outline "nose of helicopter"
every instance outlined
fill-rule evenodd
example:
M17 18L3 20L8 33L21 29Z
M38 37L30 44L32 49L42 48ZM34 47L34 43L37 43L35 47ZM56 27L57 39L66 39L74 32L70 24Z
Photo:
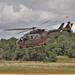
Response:
M17 45L20 46L20 40L19 38L16 42Z
M25 43L26 39L22 37L20 38L16 41L16 44L19 46L25 46Z
M22 40L21 38L17 40L16 43L18 46L23 46L23 38Z
M19 41L17 39L16 44L17 45L19 46Z

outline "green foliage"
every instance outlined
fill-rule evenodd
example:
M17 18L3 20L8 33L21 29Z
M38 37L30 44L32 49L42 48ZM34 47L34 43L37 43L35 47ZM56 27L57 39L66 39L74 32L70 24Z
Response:
M68 56L71 58L75 58L75 49L70 48L68 51Z
M25 61L40 61L49 62L53 62L57 61L56 55L57 56L67 56L71 58L74 58L75 56L75 33L61 32L63 33L60 32L56 32L58 33L54 33L50 35L48 39L47 44L46 46L37 46L39 47L35 46L37 47L32 49L33 50L26 48L20 49L17 45L16 47L16 43L17 39L13 37L9 39L2 39L4 38L0 39L0 59L7 60L18 60L22 61L20 60Z
M46 62L55 62L57 60L56 55L54 52L50 52L48 53L49 55L48 57L47 55L43 61Z

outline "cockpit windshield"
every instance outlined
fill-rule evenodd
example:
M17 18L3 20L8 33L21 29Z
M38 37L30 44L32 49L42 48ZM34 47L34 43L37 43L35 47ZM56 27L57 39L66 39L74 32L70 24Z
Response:
M20 41L23 41L28 40L28 35L24 35L24 36L20 38Z
M17 40L17 44L19 42L22 42L28 40L28 35L25 35L23 36Z

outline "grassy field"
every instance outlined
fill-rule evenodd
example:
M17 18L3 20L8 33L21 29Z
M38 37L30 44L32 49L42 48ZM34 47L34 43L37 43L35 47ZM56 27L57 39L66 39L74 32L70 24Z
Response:
M47 63L41 62L34 62L28 61L30 62L22 61L0 61L0 74L7 74L5 73L10 74L75 74L75 58L69 59L71 58L65 57L56 57L58 58L57 62L52 63L48 63L47 61Z
M58 59L57 62L60 63L75 63L75 58L70 58L66 56L58 56L57 59Z

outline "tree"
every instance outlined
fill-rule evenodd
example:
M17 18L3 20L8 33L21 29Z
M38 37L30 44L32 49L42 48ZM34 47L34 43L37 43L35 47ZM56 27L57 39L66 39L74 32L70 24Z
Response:
M65 32L59 33L61 32L57 32L52 34L51 34L48 39L47 41L47 45L45 46L37 46L31 50L27 48L24 48L20 49L17 45L16 47L16 43L17 39L13 37L9 39L2 39L4 38L0 39L0 59L9 60L17 60L32 61L45 61L52 62L57 60L56 57L57 56L64 56L75 57L75 33L70 32L72 33Z

